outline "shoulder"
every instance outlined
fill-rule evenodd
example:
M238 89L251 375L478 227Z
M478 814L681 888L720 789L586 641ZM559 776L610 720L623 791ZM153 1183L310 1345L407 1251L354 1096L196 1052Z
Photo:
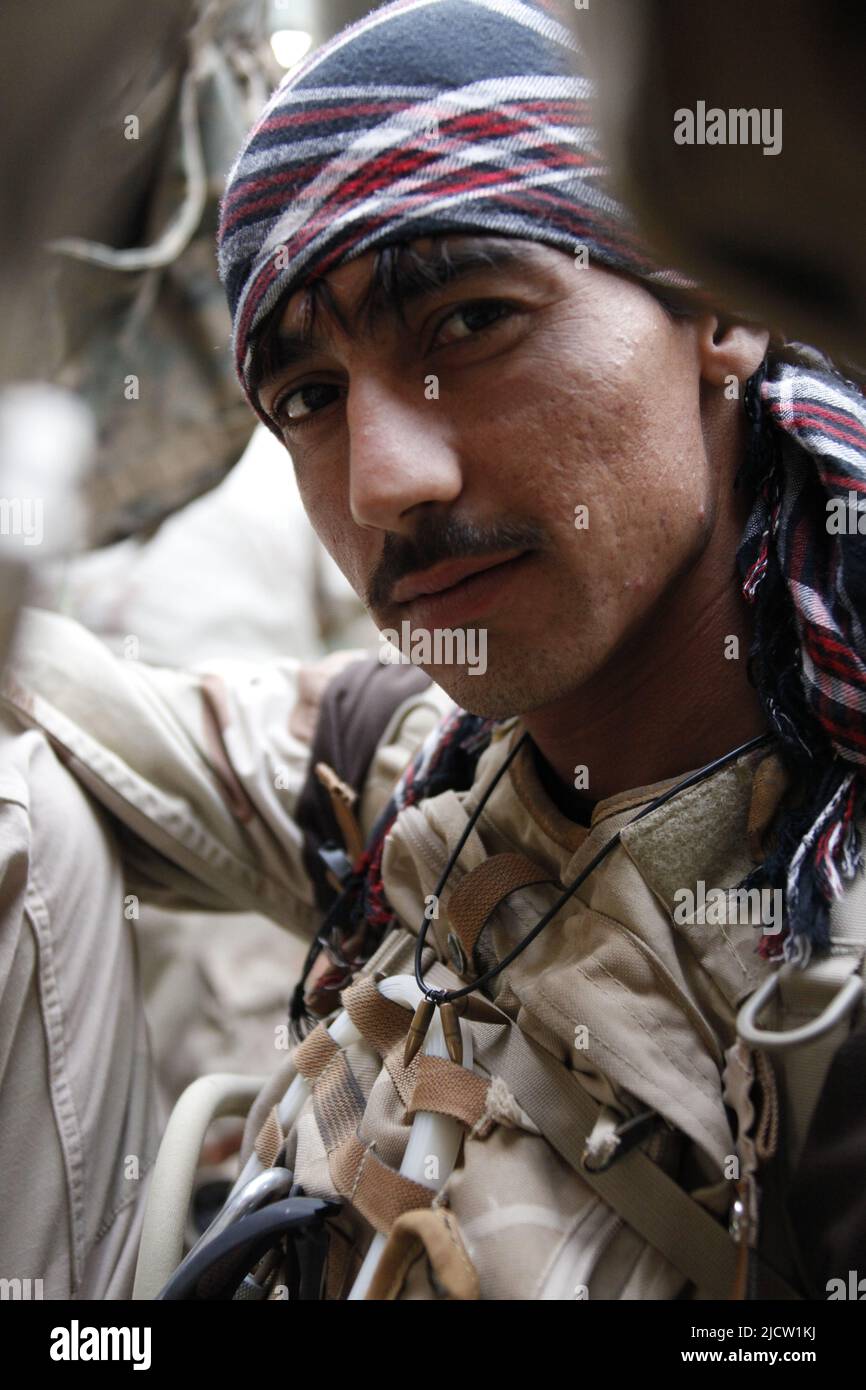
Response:
M332 669L316 694L315 721L308 775L298 802L298 820L303 834L307 868L322 902L328 897L323 870L317 859L317 848L328 841L343 842L328 794L315 774L316 765L325 762L356 795L354 812L362 837L366 840L401 774L435 725L454 704L418 667L383 664L373 655L340 663L339 670Z

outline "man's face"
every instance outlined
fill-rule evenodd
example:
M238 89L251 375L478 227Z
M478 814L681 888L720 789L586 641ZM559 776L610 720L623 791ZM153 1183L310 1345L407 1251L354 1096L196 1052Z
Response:
M278 423L293 460L303 503L319 536L382 630L477 629L486 633L486 671L473 675L467 666L425 663L430 674L460 705L482 714L526 713L565 696L603 668L623 642L652 618L653 608L707 545L720 480L710 467L702 428L700 364L691 320L675 319L642 286L597 267L579 267L564 251L502 238L449 237L450 270L444 269L440 245L426 239L413 246L433 267L425 289L415 274L405 288L402 317L392 299L371 315L360 314L374 269L373 253L341 266L326 277L331 305L318 307L311 334L303 293L291 297L280 320L281 366L259 391L262 407ZM478 264L479 248L497 263Z

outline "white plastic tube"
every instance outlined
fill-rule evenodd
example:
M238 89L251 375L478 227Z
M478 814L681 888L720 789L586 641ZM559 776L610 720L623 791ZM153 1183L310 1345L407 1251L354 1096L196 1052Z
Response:
M451 1117L416 1111L400 1170L401 1174L434 1191L440 1191L453 1170L464 1132L460 1123ZM382 995L414 1013L423 996L413 976L403 975L386 978L377 985ZM293 1080L278 1107L278 1117L284 1133L295 1122L310 1092L310 1084L299 1074ZM349 1296L350 1301L364 1300L387 1238L378 1232L374 1237ZM328 1027L328 1032L341 1049L363 1041L362 1036L344 1009ZM436 1009L422 1050L428 1055L447 1058L448 1054L438 1010ZM261 1163L254 1152L249 1158L229 1195L229 1199L253 1177L264 1170ZM472 1034L460 1021L463 1046L463 1065L471 1071L473 1067Z
M451 1174L459 1152L463 1131L461 1124L451 1117L427 1112L416 1112L400 1169L401 1174L426 1187L438 1192ZM423 995L412 975L388 977L378 986L383 996L415 1012ZM374 1237L349 1296L350 1302L365 1299L387 1238L378 1232ZM448 1054L438 1009L436 1009L422 1050L428 1055L447 1058ZM463 1045L463 1066L472 1071L473 1057L471 1032L460 1022Z

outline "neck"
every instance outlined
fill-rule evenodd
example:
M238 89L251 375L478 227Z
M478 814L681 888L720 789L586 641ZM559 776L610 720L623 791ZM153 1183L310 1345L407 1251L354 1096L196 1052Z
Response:
M542 755L569 788L575 785L575 768L586 766L585 795L595 802L632 788L674 778L704 765L768 729L758 698L746 675L752 619L730 570L730 560L721 572L714 557L707 553L691 573L679 582L654 610L650 621L634 634L590 680L552 704L531 712L523 722ZM712 573L726 580L708 596L701 578ZM738 639L738 658L725 657L733 648L732 638Z

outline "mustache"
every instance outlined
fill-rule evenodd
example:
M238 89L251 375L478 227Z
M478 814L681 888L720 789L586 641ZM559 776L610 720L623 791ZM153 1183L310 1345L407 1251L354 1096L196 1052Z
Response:
M449 559L471 558L520 549L533 550L542 548L547 539L543 529L533 522L505 520L492 525L482 525L452 517L431 517L420 522L414 535L409 537L386 533L381 558L367 587L365 599L368 609L374 611L386 607L394 587L403 577Z

